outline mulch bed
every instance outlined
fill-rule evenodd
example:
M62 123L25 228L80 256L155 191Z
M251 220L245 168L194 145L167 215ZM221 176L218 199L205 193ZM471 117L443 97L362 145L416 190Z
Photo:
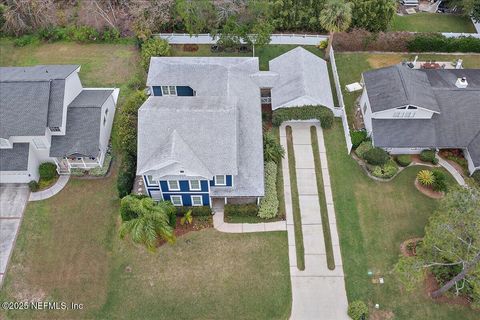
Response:
M461 296L447 295L445 294L437 298L431 299L435 302L440 303L444 303L453 305L457 305L469 307L471 303L466 296ZM440 285L435 277L431 272L427 272L424 284L425 286L425 294L429 297L431 297L431 293L439 289Z
M208 219L205 219L197 217L193 217L193 222L190 224L181 225L181 217L177 217L176 226L174 232L176 238L178 238L190 232L199 231L205 229L214 227L213 226L213 221L211 217L208 217ZM158 246L159 247L165 244L167 242L164 240L160 240Z
M425 195L431 198L436 199L440 199L444 197L445 195L445 193L443 192L435 191L432 189L428 187L424 186L418 182L418 178L417 180L416 178L414 184L417 189L418 190Z

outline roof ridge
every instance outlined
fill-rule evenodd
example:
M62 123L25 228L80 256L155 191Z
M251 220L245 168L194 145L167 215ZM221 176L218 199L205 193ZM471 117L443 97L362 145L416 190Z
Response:
M402 66L401 64L397 64L397 68L396 68L400 78L404 92L406 96L407 103L411 104L410 103L410 96L408 91L406 87L405 80L401 71Z

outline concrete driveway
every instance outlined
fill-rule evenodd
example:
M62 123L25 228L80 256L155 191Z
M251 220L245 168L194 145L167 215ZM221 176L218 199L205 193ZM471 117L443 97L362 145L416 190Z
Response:
M30 192L28 186L23 184L1 184L0 187L0 286L1 288L10 257L12 252L23 214Z

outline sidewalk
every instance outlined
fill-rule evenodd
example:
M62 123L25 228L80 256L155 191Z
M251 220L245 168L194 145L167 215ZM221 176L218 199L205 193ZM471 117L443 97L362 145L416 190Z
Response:
M292 287L292 308L291 319L310 320L308 319L336 320L349 319L347 312L348 305L345 288L344 277L331 188L322 130L317 122L292 122L283 124L280 129L280 138L282 146L286 149L286 125L292 126L293 143L296 162L297 180L299 195L305 257L305 271L300 271L297 267L294 230L290 186L290 181L287 156L283 162L284 184L286 207L290 268ZM330 271L327 266L326 254L315 174L315 168L311 143L310 128L313 124L317 127L317 131L324 184L336 268Z
M282 221L262 223L228 223L224 222L224 211L223 204L215 204L214 207L215 215L214 213L213 220L214 228L220 232L229 233L244 233L257 232L280 231L286 231L286 222Z
M51 197L52 197L58 193L65 187L69 180L70 176L71 175L60 175L59 178L55 184L51 187L45 190L37 192L33 192L30 194L29 201L38 201L47 199Z

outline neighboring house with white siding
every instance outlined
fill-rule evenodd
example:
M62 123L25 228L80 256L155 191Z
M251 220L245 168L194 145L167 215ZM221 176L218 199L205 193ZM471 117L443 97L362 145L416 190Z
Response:
M38 166L44 162L54 162L57 166L57 171L62 174L68 174L71 168L83 168L87 169L103 165L108 146L119 89L95 88L83 88L78 73L81 67L77 65L40 65L31 67L0 67L0 183L24 183L39 179Z
M148 195L157 200L168 200L177 206L193 206L212 205L212 199L221 199L227 203L256 202L264 195L264 173L261 104L271 104L274 108L294 107L309 104L322 104L333 109L333 100L325 61L302 48L298 47L269 62L271 71L259 71L259 59L254 57L151 57L147 81L151 95L139 109L138 124L137 175L142 175ZM261 97L261 90L271 92L271 96Z
M451 148L462 149L467 160L470 173L480 169L480 69L412 69L405 65L400 64L363 73L364 88L360 101L360 107L367 132L372 137L372 141L375 146L383 148L393 154L415 154L427 149L444 149Z

